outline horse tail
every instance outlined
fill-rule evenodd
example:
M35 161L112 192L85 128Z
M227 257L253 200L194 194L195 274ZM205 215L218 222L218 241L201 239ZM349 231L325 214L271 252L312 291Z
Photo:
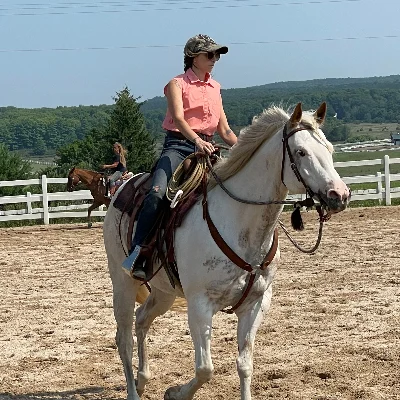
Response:
M145 285L141 285L139 288L139 289L136 296L136 302L143 304L147 298L149 294L149 292L146 286Z
M187 303L185 299L181 298L177 298L172 306L170 310L180 312L186 312L187 308ZM143 304L147 298L149 294L149 292L146 286L145 285L141 285L137 293L136 298L136 302Z

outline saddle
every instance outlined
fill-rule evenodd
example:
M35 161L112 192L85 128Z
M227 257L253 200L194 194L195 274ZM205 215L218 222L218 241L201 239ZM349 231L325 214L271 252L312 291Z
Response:
M163 210L161 210L157 223L153 230L147 243L143 244L141 254L145 256L147 263L148 273L151 277L149 280L162 268L164 268L169 278L171 284L175 289L175 283L180 281L175 259L174 246L174 233L177 227L181 225L186 214L197 201L202 194L201 186L197 186L171 210L170 206L170 202L166 200ZM144 200L147 194L151 189L152 177L152 173L143 173L134 176L127 182L112 205L122 212L119 230L120 237L122 242L121 222L124 214L129 215L129 224L127 234L128 251L130 251L133 229ZM156 261L161 261L161 266L154 272L154 265ZM185 180L188 174L184 174Z

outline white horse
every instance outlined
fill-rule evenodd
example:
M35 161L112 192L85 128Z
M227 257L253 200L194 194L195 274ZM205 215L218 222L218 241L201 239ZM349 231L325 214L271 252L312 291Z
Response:
M146 341L146 335L153 320L170 309L177 297L185 297L187 302L188 321L195 350L195 376L188 383L167 389L164 399L183 400L193 399L197 390L212 378L211 337L213 315L226 307L236 305L241 298L243 303L235 310L238 320L237 336L238 346L237 368L240 379L241 400L251 400L250 386L253 369L252 355L256 333L270 304L272 293L272 283L276 270L279 257L279 248L269 267L263 270L258 267L272 245L274 233L283 204L254 205L234 200L215 181L211 181L208 189L208 205L210 216L223 239L236 254L253 267L254 283L246 297L242 298L250 273L238 267L223 253L212 238L207 224L204 220L201 201L194 205L175 234L175 253L181 284L173 289L163 268L151 281L151 293L145 302L136 311L136 330L139 362L136 382L133 375L132 360L133 343L132 330L135 300L142 289L141 283L129 277L121 267L125 254L119 235L120 211L111 206L104 220L104 240L113 287L114 314L117 324L116 341L125 372L128 400L139 400L150 377ZM278 107L271 107L253 120L252 124L241 131L237 143L231 150L226 160L217 163L215 170L227 190L245 201L283 201L289 193L304 193L306 184L308 192L316 195L330 214L344 210L350 198L349 190L333 167L332 154L333 149L320 128L326 116L326 103L322 104L316 112L303 112L299 102L291 116ZM122 237L124 242L128 226L128 217L122 216ZM293 170L295 166L299 174L297 178Z

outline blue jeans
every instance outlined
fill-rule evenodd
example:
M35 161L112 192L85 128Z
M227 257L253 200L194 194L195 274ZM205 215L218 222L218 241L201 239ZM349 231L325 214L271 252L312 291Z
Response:
M122 172L120 171L116 171L108 178L109 180L110 187L114 185L116 181L122 177Z
M195 144L188 140L175 137L173 134L168 132L164 142L163 149L155 169L152 180L152 187L149 193L147 194L143 203L143 207L139 214L138 218L136 231L131 246L132 252L136 245L142 246L152 231L156 223L163 205L166 201L166 193L168 182L179 165L186 157L195 152Z

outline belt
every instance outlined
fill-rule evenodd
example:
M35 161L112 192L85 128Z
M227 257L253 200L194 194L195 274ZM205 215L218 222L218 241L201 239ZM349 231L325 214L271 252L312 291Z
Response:
M169 135L177 138L181 140L185 140L190 141L189 139L184 136L181 132L177 131L166 130L168 136ZM211 136L196 132L197 135L203 140L207 142L209 142L213 141L213 136Z

